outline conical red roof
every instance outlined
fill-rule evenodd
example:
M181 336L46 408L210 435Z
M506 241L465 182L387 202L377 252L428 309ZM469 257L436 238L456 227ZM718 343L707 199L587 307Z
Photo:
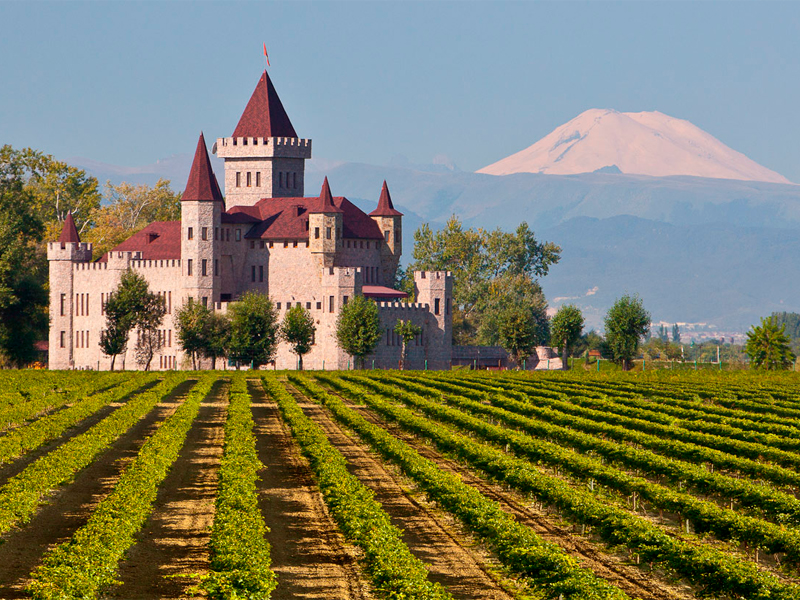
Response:
M275 89L266 71L264 71L240 119L232 137L285 137L294 138L298 137Z
M369 213L370 216L402 216L402 213L394 209L393 205L386 181L384 180L378 205L376 209Z
M343 213L342 209L338 208L334 203L327 177L325 177L322 187L320 197L320 208L314 212L325 213Z
M80 243L80 238L71 212L69 212L66 217L61 234L59 238L59 242L71 242Z
M217 200L224 202L218 183L213 171L207 151L203 133L201 132L185 190L181 199L183 201L213 201Z

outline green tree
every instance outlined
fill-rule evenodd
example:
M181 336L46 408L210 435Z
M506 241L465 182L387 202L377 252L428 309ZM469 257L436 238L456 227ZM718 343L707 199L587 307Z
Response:
M665 325L661 324L659 327L659 331L658 336L661 341L665 343L669 341L669 331Z
M751 362L751 366L756 369L771 370L778 370L789 369L795 361L795 354L791 351L789 337L785 334L786 324L778 325L778 318L772 317L762 318L760 326L753 326L747 334L746 352Z
M615 303L609 310L605 318L605 338L614 360L622 366L623 370L628 370L637 352L640 340L649 328L651 319L650 314L644 309L642 301L637 295L626 295L619 299Z
M395 333L400 336L402 344L400 365L400 370L404 370L407 359L408 347L411 341L422 332L422 328L412 323L411 320L398 320L394 328Z
M203 350L203 355L211 360L212 369L216 369L216 363L218 358L223 358L223 367L226 368L227 364L227 357L230 351L232 331L231 321L228 315L219 313L212 312L208 320L207 325L206 344Z
M203 353L207 346L207 339L211 310L197 302L186 302L175 312L175 324L178 340L184 352L190 355L193 370L197 370L197 358Z
M480 319L477 324L473 342L483 345L502 345L500 329L505 314L518 310L525 311L532 324L536 345L543 345L549 338L549 320L547 316L547 303L538 281L525 274L514 275L507 272L494 280L480 301Z
M231 333L230 352L232 357L236 360L251 364L256 369L262 365L274 360L277 347L278 324L276 312L270 299L264 294L253 291L244 293L237 302L231 304L230 308L231 318Z
M287 311L281 324L280 333L281 338L289 344L293 351L298 357L298 369L303 371L303 356L309 352L313 344L316 330L313 317L309 311L304 308L299 304L296 304Z
M415 233L414 260L407 270L447 270L452 272L454 277L453 302L453 337L456 344L486 343L487 337L497 339L498 333L496 315L519 302L519 298L509 301L497 301L501 293L518 291L521 286L532 290L538 287L537 278L545 276L550 266L559 261L560 248L553 243L539 243L526 223L522 223L514 233L465 228L457 217L452 216L441 230L434 232L428 224L423 224ZM486 318L493 320L489 326L483 322Z
M580 309L573 305L563 305L557 312L552 319L550 325L551 344L561 349L562 358L562 368L566 370L568 367L568 361L569 351L580 338L584 325L584 319Z
M514 359L520 368L536 347L540 338L539 326L532 311L522 306L512 306L502 313L499 320L498 335L500 344Z
M337 319L336 330L336 336L339 347L351 356L363 367L364 357L373 351L381 338L380 323L377 305L372 300L360 295L354 297L346 304L342 306Z
M129 269L122 274L119 285L109 296L106 306L106 328L101 332L100 345L102 352L112 358L111 369L113 370L116 356L125 352L131 331L137 329L137 343L135 349L137 363L148 371L153 357L163 344L159 331L166 310L163 299L155 293L151 292L145 277Z
M680 344L681 338L680 328L678 324L676 323L675 323L672 328L672 342L676 344Z
M160 179L153 187L143 184L134 185L123 182L117 185L107 183L105 189L105 200L102 206L98 206L92 213L93 228L87 233L86 240L94 243L95 256L101 256L149 224L155 221L171 221L180 219L180 193L173 192L170 187L170 180Z

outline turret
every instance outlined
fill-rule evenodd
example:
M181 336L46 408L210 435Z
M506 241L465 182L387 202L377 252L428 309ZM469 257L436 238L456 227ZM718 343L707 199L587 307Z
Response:
M414 285L417 302L429 305L429 311L424 336L425 354L429 369L449 369L452 351L452 295L453 279L450 271L414 271Z
M334 265L335 255L342 244L343 211L334 204L327 177L325 177L317 207L309 211L309 247L312 254L321 257L321 266L330 267Z
M381 269L382 281L389 285L394 279L402 251L402 213L394 209L386 181L384 180L377 208L373 211L369 215L377 224L384 237L381 247Z
M218 156L225 159L225 186L227 205L232 206L252 206L262 198L279 197L304 197L304 162L311 157L311 139L299 139L266 70L264 71L231 137L218 139L212 150Z
M216 262L218 255L217 249L219 228L224 207L224 201L209 159L203 134L201 132L186 188L181 198L181 254L182 284L184 296L207 305L219 301L219 280Z
M74 330L73 321L75 315L74 294L74 271L76 263L89 263L92 258L92 244L81 242L72 214L68 213L58 242L48 242L47 255L49 266L50 300L49 369L68 369L73 367Z

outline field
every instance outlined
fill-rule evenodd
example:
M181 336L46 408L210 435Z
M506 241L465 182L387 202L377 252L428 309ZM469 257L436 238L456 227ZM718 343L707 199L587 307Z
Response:
M131 598L509 599L800 599L800 379L793 375L771 376L743 373L535 373L354 371L344 372L238 372L112 373L3 371L0 382L0 598Z

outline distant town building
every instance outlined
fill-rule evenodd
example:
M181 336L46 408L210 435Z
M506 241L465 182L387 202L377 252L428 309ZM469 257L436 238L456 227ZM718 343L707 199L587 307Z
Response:
M245 291L254 290L270 295L281 317L290 307L300 305L312 313L317 327L314 347L304 359L306 368L345 369L351 359L336 345L335 324L340 308L359 293L377 301L384 338L366 364L384 368L397 367L403 343L393 331L398 319L409 320L423 328L409 348L407 368L449 369L451 360L452 278L449 272L414 272L416 303L400 302L407 294L392 288L402 251L402 214L395 209L385 181L375 210L367 215L344 197L333 196L326 177L319 196L305 197L304 164L311 156L312 140L299 138L265 70L231 137L217 139L212 151L225 160L225 197L212 169L202 132L181 203L181 221L152 223L104 255L93 260L91 243L82 243L70 214L58 241L47 243L50 272L50 305L49 368L54 369L109 369L111 360L99 350L100 335L105 326L105 302L128 268L140 273L163 299L167 310L162 329L163 346L150 367L157 370L190 368L176 337L174 315L182 304L193 301L223 312ZM296 358L285 343L280 343L275 367L295 369ZM137 368L132 338L126 356L116 359L128 369Z

